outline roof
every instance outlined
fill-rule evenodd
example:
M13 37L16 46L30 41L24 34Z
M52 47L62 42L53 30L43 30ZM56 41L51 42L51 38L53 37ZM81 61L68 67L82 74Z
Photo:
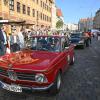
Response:
M58 17L62 17L63 15L61 9L58 8L56 12Z

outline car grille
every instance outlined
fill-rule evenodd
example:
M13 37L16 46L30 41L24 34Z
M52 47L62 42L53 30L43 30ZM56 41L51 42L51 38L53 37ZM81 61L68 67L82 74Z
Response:
M35 74L34 73L30 74L31 73L25 73L17 72L16 74L18 79L21 80L22 80L35 81Z
M35 74L33 73L28 73L16 72L17 78L19 80L34 81L35 81ZM6 72L8 71L1 68L0 69L0 75L7 77L9 77L8 73Z
M8 75L7 71L1 68L0 69L0 75L2 75L8 77Z

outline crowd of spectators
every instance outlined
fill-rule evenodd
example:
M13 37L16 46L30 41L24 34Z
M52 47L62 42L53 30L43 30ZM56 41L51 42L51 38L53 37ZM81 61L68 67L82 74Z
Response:
M32 29L18 28L14 28L10 34L8 35L6 32L6 27L4 24L0 29L0 56L4 55L7 51L8 48L10 48L9 52L15 52L20 50L24 48L25 48L26 44L26 43L31 36L34 35L42 35L40 34L45 35L51 34L51 31L49 30L42 30L42 31L39 29L35 31L32 27Z

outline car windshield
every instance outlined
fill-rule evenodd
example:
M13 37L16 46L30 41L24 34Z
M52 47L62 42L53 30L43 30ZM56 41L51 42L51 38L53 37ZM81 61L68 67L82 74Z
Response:
M37 37L32 37L27 41L26 46L27 47L33 50L47 51L55 52L59 52L61 50L60 39L61 38L55 37L44 37L41 36Z
M71 38L80 38L81 34L82 33L73 33L75 34L71 34Z

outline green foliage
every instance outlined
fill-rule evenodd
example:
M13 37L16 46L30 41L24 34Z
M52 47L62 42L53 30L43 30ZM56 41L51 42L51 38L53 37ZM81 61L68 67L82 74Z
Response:
M56 27L57 29L62 28L64 23L63 24L63 20L59 19L56 24Z

